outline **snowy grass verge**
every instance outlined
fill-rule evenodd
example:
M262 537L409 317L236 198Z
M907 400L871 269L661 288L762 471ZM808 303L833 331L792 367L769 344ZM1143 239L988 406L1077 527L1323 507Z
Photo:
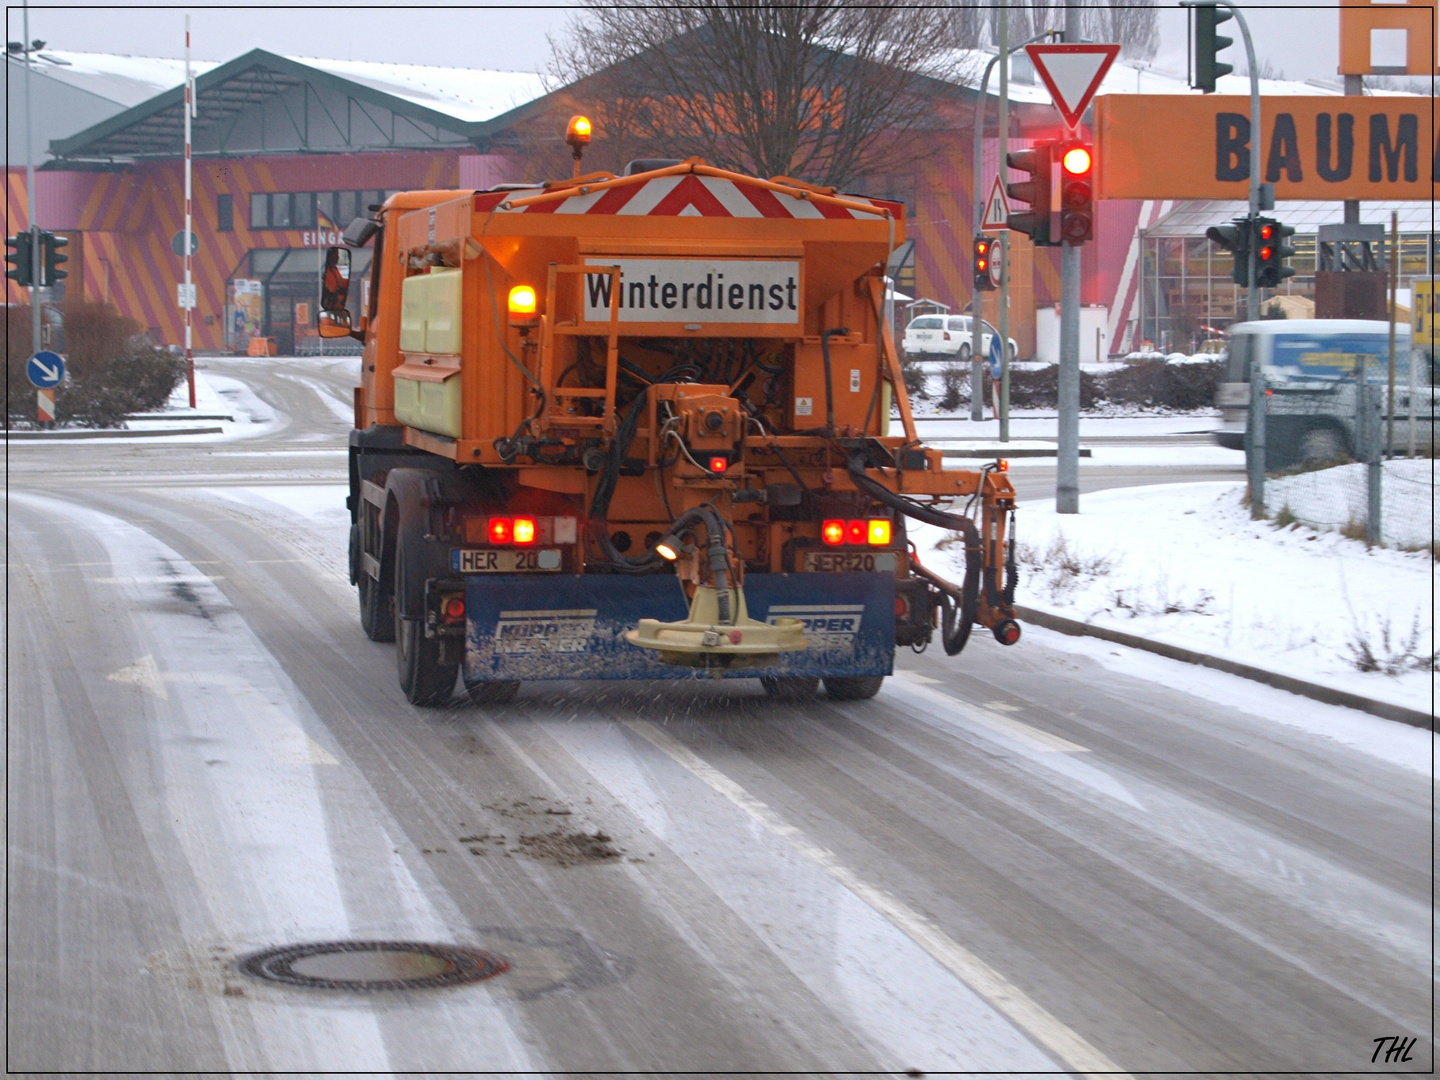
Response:
M1340 534L1250 521L1241 484L1225 482L1114 489L1082 496L1080 515L1057 515L1051 501L1022 504L1019 515L1019 603L1423 711L1431 707L1435 655L1433 562L1427 553L1368 548ZM923 560L942 573L960 577L964 551L945 543L943 531L922 526L911 533Z
M1367 513L1367 465L1354 463L1267 480L1265 487L1266 510L1281 524L1299 523L1317 529L1342 532L1353 538L1364 538ZM1438 540L1434 512L1434 461L1427 459L1384 461L1381 486L1381 544L1408 549L1434 548Z

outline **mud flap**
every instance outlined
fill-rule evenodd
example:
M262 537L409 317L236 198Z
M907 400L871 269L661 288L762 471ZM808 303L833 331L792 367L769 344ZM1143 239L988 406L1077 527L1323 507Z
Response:
M463 673L467 685L498 680L712 678L715 674L658 662L651 651L629 644L623 636L643 618L679 621L687 616L687 603L677 579L671 576L587 575L583 576L475 575L466 578L467 637ZM774 666L723 674L728 678L890 675L895 647L895 578L889 573L840 573L832 574L748 574L744 582L750 617L763 621L784 615L804 622L808 649L783 655Z

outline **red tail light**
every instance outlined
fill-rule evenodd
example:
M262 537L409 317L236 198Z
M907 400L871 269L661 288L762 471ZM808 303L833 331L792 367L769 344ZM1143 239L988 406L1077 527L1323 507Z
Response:
M512 536L514 544L521 545L533 544L536 540L537 533L535 520L530 518L516 518L513 522Z
M846 542L850 544L861 545L866 543L868 530L867 522L863 520L851 520L846 522Z
M726 457L717 455L710 458L709 463L709 470L713 473L723 473L728 470L730 463Z
M489 541L493 544L501 544L510 543L513 536L512 519L491 517L488 523L488 533Z
M465 604L463 598L456 596L445 598L441 610L442 618L448 622L459 622L465 617Z
M825 520L822 525L821 535L823 543L830 546L837 546L845 543L846 529L845 522L838 520Z

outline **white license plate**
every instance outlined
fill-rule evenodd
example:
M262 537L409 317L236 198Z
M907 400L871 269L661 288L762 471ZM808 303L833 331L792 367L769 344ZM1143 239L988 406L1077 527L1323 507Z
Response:
M893 552L842 552L806 551L803 555L803 572L895 572L898 556Z
M560 550L555 549L462 549L452 552L452 569L463 574L488 573L511 573L533 571L559 571L561 564Z

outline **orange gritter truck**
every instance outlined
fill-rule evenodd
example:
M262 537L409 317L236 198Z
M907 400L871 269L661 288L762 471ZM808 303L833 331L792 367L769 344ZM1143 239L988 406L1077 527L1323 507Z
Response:
M458 672L474 701L507 702L524 680L758 677L769 694L794 700L824 688L836 700L872 697L891 670L897 644L923 649L938 630L947 653L959 653L977 621L1005 644L1015 643L1014 492L1002 461L967 470L944 470L941 453L919 443L884 310L885 260L905 236L902 206L783 178L766 180L687 161L633 163L622 176L595 172L541 185L506 185L490 190L398 193L346 230L346 246L327 251L319 332L365 342L349 450L350 569L367 635L396 645L400 687L419 706L449 702ZM958 531L966 549L964 580L954 585L922 566L906 536L911 519ZM369 282L351 290L349 248L374 243Z

